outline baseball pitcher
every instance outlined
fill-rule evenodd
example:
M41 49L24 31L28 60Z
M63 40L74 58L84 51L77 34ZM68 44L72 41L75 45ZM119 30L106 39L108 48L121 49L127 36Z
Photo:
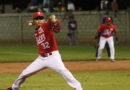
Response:
M45 15L41 12L35 12L33 16L33 20L29 21L28 24L28 25L33 26L31 25L36 25L35 34L37 44L39 51L39 56L24 70L23 71L13 84L12 87L5 89L8 90L20 90L21 85L26 79L27 78L32 75L43 69L47 67L52 69L54 70L63 76L67 83L75 90L82 90L82 88L80 82L77 81L70 72L64 65L62 61L61 56L59 52L57 47L55 38L53 32L57 33L60 32L61 27L60 24L59 19L58 21L55 17L55 15L51 15L50 18L49 17L47 21L45 21L44 16Z

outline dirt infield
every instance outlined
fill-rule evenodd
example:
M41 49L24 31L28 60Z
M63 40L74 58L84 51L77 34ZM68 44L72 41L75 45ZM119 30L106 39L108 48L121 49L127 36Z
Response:
M94 71L105 71L120 70L130 70L130 60L124 60L126 61L121 60L123 61L118 61L118 60L114 62L112 62L108 60L109 61L97 61L99 62L95 61L73 61L69 62L69 61L64 62L65 66L72 72L79 72ZM27 62L24 62L26 63L0 63L0 74L10 74L21 73L23 70L24 69L31 63ZM45 69L45 70L40 71L42 72L54 72L53 70L49 69Z

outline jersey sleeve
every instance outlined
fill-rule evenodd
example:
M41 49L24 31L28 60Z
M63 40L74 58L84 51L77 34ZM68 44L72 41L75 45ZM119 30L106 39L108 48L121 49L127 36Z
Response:
M61 28L60 21L58 20L54 23L52 23L52 30L56 33L60 32Z
M102 24L98 29L97 31L100 33L101 31L102 33Z
M54 23L51 22L49 18L47 21L47 23L49 26L53 31L53 32L57 33L60 32L61 28L61 25L59 20L58 20Z

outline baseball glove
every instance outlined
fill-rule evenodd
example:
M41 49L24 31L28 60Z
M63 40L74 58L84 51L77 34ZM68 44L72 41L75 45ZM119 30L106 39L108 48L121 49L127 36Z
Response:
M67 36L70 37L73 35L71 33L67 33Z

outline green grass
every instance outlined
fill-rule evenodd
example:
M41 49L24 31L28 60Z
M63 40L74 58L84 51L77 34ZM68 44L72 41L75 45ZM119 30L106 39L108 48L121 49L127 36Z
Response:
M22 62L27 61L31 61L35 59L38 55L37 47L33 45L21 45L23 46L15 45L1 45L0 48L0 62L20 62L21 61Z
M83 90L130 90L130 71L103 71L101 72L76 72L72 74L76 77L77 81L78 79L81 83L83 88ZM29 77L23 85L22 89L20 90L73 90L65 81L62 76L61 76L57 73L39 73L34 75L30 77ZM0 75L0 89L3 89L12 85L12 84L18 76L18 74L10 74L6 75L2 74L4 75Z
M36 46L34 45L19 45L21 46L17 45L0 45L0 62L20 62L31 61L35 60L35 59L38 55L38 50ZM74 47L66 46L60 46L58 47L62 57L62 59L67 61L68 60L94 60L96 59L95 54L96 49L92 46L72 46ZM129 56L130 51L130 47L126 46L116 46L116 59L119 60L127 60L125 59L129 60L130 58L130 54ZM105 60L109 59L105 50L104 48L103 55L103 59Z

